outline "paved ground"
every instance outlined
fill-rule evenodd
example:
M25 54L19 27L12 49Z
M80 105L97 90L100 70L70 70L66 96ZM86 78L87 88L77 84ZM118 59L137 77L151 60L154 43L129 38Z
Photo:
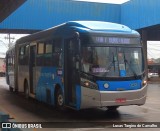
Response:
M5 79L1 77L0 80L0 110L9 114L11 118L18 122L69 122L70 120L69 126L70 126L74 125L73 121L74 122L78 123L82 126L82 127L86 125L85 122L90 124L91 128L73 128L75 129L67 128L61 128L61 130L73 130L79 131L84 130L109 130L114 131L118 130L122 131L129 130L143 131L150 130L160 130L160 127L159 129L143 128L130 129L118 128L107 128L108 126L104 124L103 123L101 127L99 124L101 122L152 122L160 122L160 83L156 83L150 82L149 86L148 87L148 95L146 104L142 106L128 106L120 107L117 112L116 110L115 112L106 111L106 109L91 109L79 111L75 111L71 110L68 109L63 111L59 111L51 107L44 104L31 99L28 100L24 98L22 94L17 94L9 92L8 87L5 82ZM60 126L65 126L65 123ZM56 130L60 130L59 128L57 129L53 128ZM41 129L45 131L46 129ZM48 130L52 130L54 129L48 129ZM90 122L95 122L93 123L89 123Z

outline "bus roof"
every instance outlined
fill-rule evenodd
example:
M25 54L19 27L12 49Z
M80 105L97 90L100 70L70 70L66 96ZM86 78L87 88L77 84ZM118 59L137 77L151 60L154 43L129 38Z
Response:
M112 32L110 31L115 32L123 32L137 34L138 36L138 32L130 29L130 28L124 25L115 23L100 21L70 21L65 24L71 26L72 26L76 28L77 28L77 27L82 29L83 30L90 30L95 31Z
M46 30L35 33L21 38L16 42L17 44L33 40L40 38L45 35L45 36L49 36L54 34L52 33L60 33L62 35L67 34L64 32L69 31L68 28L76 30L80 32L87 32L92 33L90 32L107 33L118 33L134 35L139 36L139 33L136 31L132 30L128 27L124 25L115 23L99 21L70 21L65 23L64 23L54 27L50 28Z

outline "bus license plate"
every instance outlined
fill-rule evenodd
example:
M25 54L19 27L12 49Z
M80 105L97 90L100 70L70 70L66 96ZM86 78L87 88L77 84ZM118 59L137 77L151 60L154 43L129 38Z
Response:
M125 103L126 102L126 98L118 98L114 101L117 103Z

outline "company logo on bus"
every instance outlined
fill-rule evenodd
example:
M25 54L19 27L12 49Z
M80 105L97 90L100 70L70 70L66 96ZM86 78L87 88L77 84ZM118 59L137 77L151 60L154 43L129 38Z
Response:
M131 82L130 87L137 87L139 85L136 83L132 83Z

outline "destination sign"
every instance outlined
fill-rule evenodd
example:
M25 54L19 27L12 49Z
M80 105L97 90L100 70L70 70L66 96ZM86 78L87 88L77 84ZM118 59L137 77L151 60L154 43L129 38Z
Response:
M112 37L107 38L109 39L109 43L118 44L130 44L131 42L129 38L122 38Z
M140 44L140 39L138 38L132 38L118 37L108 37L98 36L94 36L93 35L92 40L94 43L107 44Z

